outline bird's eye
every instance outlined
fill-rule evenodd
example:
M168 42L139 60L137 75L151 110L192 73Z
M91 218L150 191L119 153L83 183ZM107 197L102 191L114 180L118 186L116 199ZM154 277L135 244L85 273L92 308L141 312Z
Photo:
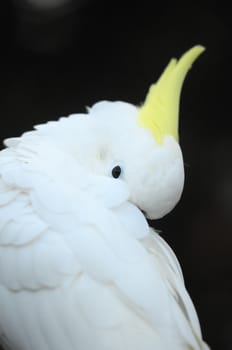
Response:
M112 175L114 178L118 178L121 174L121 170L122 171L120 166L116 165L118 166L115 166L112 170Z

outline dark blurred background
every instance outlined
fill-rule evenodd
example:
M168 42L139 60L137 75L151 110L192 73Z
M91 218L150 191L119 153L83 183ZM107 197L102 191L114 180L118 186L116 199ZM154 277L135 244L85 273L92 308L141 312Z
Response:
M182 96L180 114L180 138L186 165L186 180L184 193L181 201L174 211L165 218L154 223L179 257L184 273L187 287L198 311L204 337L214 350L232 350L232 189L231 86L231 9L222 1L205 1L200 4L195 1L160 1L42 0L10 0L0 2L0 43L1 47L0 90L1 140L7 137L20 135L24 131L30 129L36 124L75 112L83 112L86 107L101 99L122 100L137 104L142 103L149 85L157 79L171 57L178 57L196 43L205 45L207 50L194 65L186 80Z

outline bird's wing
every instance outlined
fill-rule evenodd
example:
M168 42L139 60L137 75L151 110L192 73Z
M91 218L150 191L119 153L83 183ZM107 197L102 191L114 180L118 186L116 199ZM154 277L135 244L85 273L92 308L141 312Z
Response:
M153 230L151 230L151 235L147 236L143 239L143 243L148 252L150 253L156 266L161 272L166 282L166 285L169 292L170 302L170 312L173 318L173 321L178 329L180 335L186 342L189 346L189 348L197 348L206 350L209 349L208 345L203 342L200 325L196 311L191 299L185 287L182 271L176 256L170 247L160 236L160 235Z
M160 350L169 348L171 339L176 337L170 317L170 290L167 290L167 282L159 268L154 263L153 258L141 241L149 232L146 222L137 208L127 202L128 193L122 182L109 179L105 184L102 178L83 178L84 174L75 160L50 143L34 138L31 144L29 135L28 140L14 143L12 147L1 152L0 159L0 327L3 337L11 340L13 347L25 350L57 350L70 349L125 350L153 350L155 344ZM180 349L185 342L175 340L172 344L172 349ZM195 341L194 336L190 343L195 345L194 349L200 349ZM135 218L135 224L131 224L130 215ZM102 191L98 190L101 183ZM113 190L115 195L110 195Z

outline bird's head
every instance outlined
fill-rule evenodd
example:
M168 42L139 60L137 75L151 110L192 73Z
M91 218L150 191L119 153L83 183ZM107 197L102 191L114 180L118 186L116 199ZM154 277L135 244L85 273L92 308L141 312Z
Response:
M156 84L152 85L143 105L139 107L123 102L110 102L104 101L96 103L85 115L73 115L68 118L62 118L61 124L62 135L66 135L66 144L88 174L93 174L97 177L112 179L112 186L116 185L116 193L119 184L127 188L129 200L144 212L149 219L159 219L173 209L179 200L183 189L184 181L184 170L182 154L178 140L178 122L180 93L184 79L191 65L204 49L200 46L195 46L182 56L180 60L172 59ZM63 131L67 125L68 132Z
M143 105L139 108L127 103L119 102L98 102L89 110L88 121L91 125L92 132L91 147L87 146L86 149L90 159L85 155L85 162L90 165L92 171L115 178L116 180L125 182L129 190L129 199L152 219L160 218L172 210L179 200L183 189L184 181L184 170L182 154L178 141L178 126L179 102L182 84L187 73L192 64L205 48L196 45L178 60L172 59L157 83L151 86L149 92ZM94 152L94 160L91 161Z

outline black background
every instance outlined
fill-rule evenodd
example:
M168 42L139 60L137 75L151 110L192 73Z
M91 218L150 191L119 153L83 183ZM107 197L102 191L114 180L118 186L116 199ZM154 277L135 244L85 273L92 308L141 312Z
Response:
M224 350L232 349L232 277L232 177L231 76L231 33L230 29L231 11L223 2L207 1L200 3L193 1L84 1L73 1L67 6L47 12L26 7L18 1L1 1L0 10L0 37L1 53L0 76L0 132L1 140L7 137L20 135L24 131L31 129L33 125L76 112L83 112L86 107L101 99L122 100L137 104L142 103L149 85L157 79L171 57L178 57L193 45L200 44L206 46L206 51L194 65L185 82L182 96L180 114L180 140L186 165L186 180L184 193L180 202L173 212L163 219L154 223L175 251L182 265L187 287L198 311L204 337L213 349Z

